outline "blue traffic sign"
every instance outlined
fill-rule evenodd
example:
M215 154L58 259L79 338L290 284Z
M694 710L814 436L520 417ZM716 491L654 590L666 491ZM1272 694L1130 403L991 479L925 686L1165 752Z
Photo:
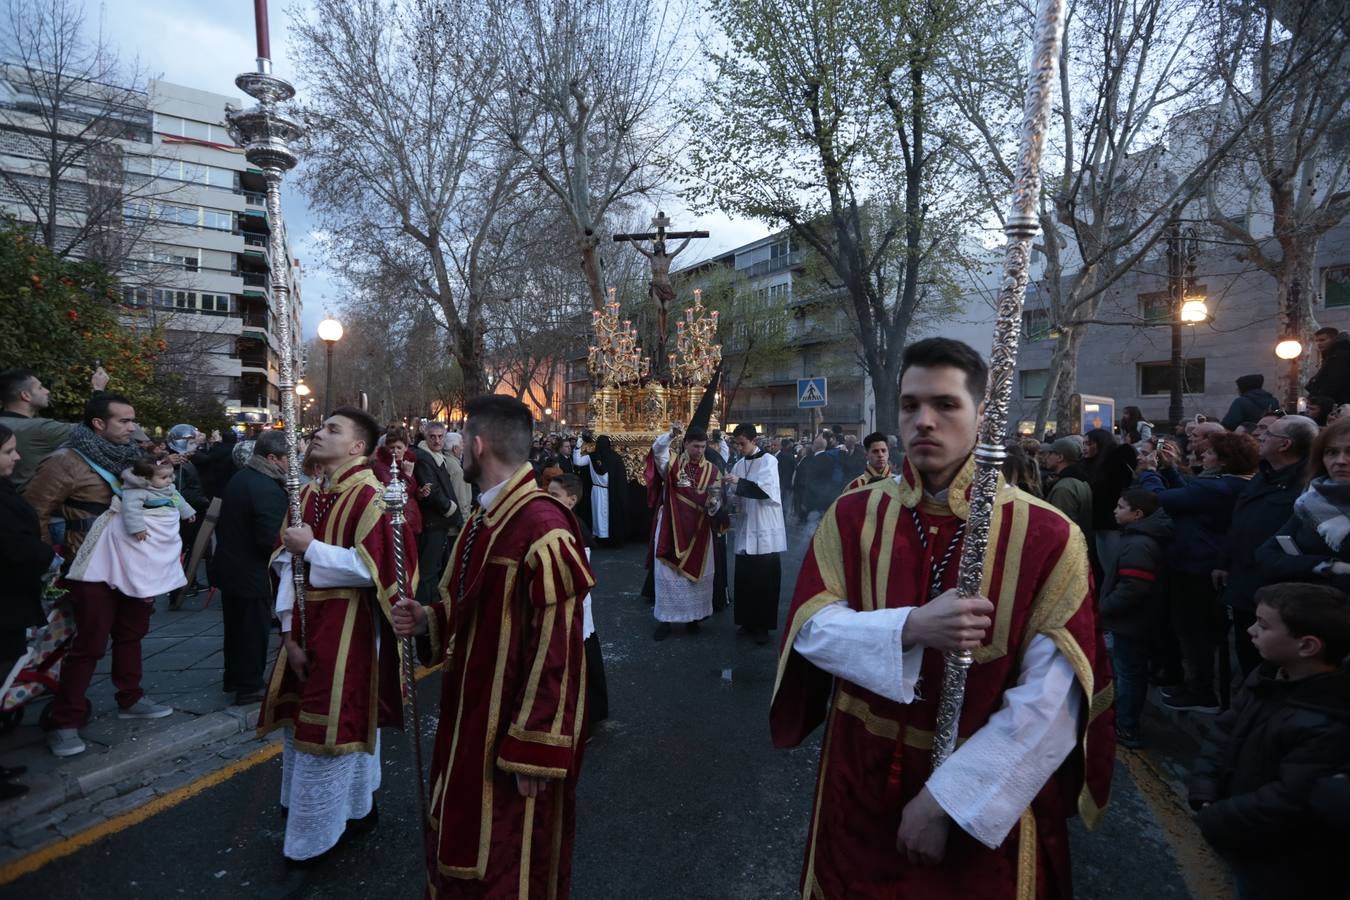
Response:
M827 406L827 378L823 376L797 380L798 408L822 408Z

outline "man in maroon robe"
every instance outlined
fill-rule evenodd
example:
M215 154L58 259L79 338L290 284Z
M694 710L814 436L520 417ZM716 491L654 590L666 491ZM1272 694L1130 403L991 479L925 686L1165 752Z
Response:
M594 582L574 517L566 507L539 489L528 461L533 417L519 400L492 394L468 402L464 460L465 477L483 487L479 503L456 540L440 588L440 601L424 606L405 598L395 610L395 629L401 634L418 634L428 664L444 663L440 718L430 776L427 896L433 898L568 897L575 816L575 790L582 759L586 682L583 636L583 601Z
M981 597L961 598L955 590L974 467L971 457L987 372L977 352L960 342L931 338L907 348L902 366L901 429L908 454L899 481L888 479L842 496L824 515L802 565L782 645L770 716L774 744L793 747L827 721L801 885L802 898L1060 898L1071 899L1067 819L1077 811L1092 826L1106 801L1114 747L1110 676L1094 614L1086 547L1080 531L1055 509L1001 482L990 529ZM974 650L954 754L935 773L931 761L945 650Z
M276 606L284 643L273 665L259 717L258 735L285 728L281 803L288 811L283 852L287 859L298 864L316 860L334 846L350 822L375 823L374 791L380 782L378 728L402 726L397 645L391 630L392 602L398 588L394 550L394 532L382 499L383 487L368 466L367 453L377 440L379 428L369 415L358 409L337 409L312 440L308 457L323 469L321 478L305 486L301 494L304 525L284 528L274 563L280 570ZM303 622L294 604L290 554L302 554L306 572L306 598ZM403 544L411 591L417 584L414 535L405 523Z

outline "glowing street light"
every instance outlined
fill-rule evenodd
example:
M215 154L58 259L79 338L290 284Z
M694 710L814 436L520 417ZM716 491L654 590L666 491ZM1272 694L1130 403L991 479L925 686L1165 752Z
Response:
M1303 352L1303 348L1301 343L1296 337L1286 337L1278 342L1275 349L1276 356L1284 360L1294 360L1301 356Z

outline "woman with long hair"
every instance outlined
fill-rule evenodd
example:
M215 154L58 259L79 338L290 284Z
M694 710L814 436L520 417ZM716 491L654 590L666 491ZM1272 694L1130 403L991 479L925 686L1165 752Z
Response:
M1145 420L1142 412L1138 406L1128 406L1124 408L1120 425L1121 434L1125 441L1134 444L1151 438L1154 428L1153 424Z
M1104 429L1092 429L1084 437L1082 464L1088 475L1088 481L1092 491L1093 560L1094 572L1100 581L1100 560L1115 558L1120 526L1115 520L1114 511L1121 494L1133 484L1138 460L1134 446L1120 443L1111 431Z
M1034 457L1029 457L1020 442L1009 442L1006 448L1007 455L1002 465L1002 471L1005 482L1039 498L1043 496L1039 468Z

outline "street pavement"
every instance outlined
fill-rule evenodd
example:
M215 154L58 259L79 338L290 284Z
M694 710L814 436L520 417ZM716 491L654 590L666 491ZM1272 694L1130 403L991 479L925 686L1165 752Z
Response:
M575 898L782 898L795 896L819 749L819 735L794 750L775 750L768 739L767 708L775 668L775 650L735 636L730 609L716 614L697 636L676 630L666 642L653 643L651 609L638 595L644 577L641 545L596 551L595 616L604 651L612 714L588 743L580 786L573 888ZM83 841L73 827L29 839L30 854L0 869L0 897L372 897L418 897L423 883L411 756L403 734L385 732L379 827L342 843L331 860L300 875L287 870L279 856L284 826L277 803L281 769L274 742L234 733L160 765L170 774L121 796L118 808L92 815ZM1089 833L1075 821L1072 833L1076 894L1082 898L1222 898L1230 895L1226 879L1204 847L1175 795L1177 765L1194 747L1180 729L1166 729L1158 757L1127 753L1118 765L1110 808L1098 830ZM419 685L426 747L434 736L440 673L434 673ZM795 529L785 568L781 622L806 536Z

